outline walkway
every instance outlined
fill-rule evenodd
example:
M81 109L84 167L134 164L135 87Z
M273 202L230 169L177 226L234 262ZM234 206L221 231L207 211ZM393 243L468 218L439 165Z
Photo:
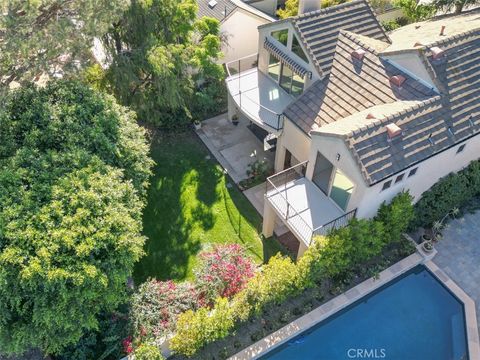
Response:
M443 237L435 246L438 252L432 261L440 268L454 281L475 301L478 324L480 325L480 210L474 214L467 214L462 218L451 221L448 227L442 231Z

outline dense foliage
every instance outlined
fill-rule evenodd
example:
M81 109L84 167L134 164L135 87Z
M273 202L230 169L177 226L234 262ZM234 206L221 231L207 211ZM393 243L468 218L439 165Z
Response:
M405 231L412 213L411 196L407 193L401 193L395 197L389 205L383 204L377 218L369 220L352 220L348 227L336 230L327 236L317 238L295 265L290 259L275 256L249 281L244 289L238 293L229 301L225 298L220 298L210 312L206 308L195 311L188 311L178 317L177 331L170 343L171 349L178 353L191 356L208 343L222 338L230 334L235 325L257 315L263 310L284 301L289 297L299 293L323 281L330 281L351 276L352 272L368 265L372 259L379 256L383 250L393 243L400 241L401 234ZM391 224L399 219L402 221Z
M414 206L415 212L415 216L412 222L413 227L423 226L430 227L437 221L441 219L454 208L460 208L473 198L480 195L480 161L473 161L464 169L456 173L452 173L441 179L428 190L421 195L421 197Z
M256 265L247 255L243 247L238 244L229 244L227 245L215 245L211 251L202 252L199 257L200 260L195 270L195 280L197 288L204 302L211 305L218 296L230 298L244 288L249 278L253 277Z
M127 278L131 275L133 264L141 257L144 238L141 234L141 211L151 166L144 131L137 126L133 113L116 104L113 99L74 82L55 82L43 89L28 86L10 94L5 100L0 116L0 253L0 348L6 353L20 353L31 347L37 347L46 353L58 353L65 347L78 341L85 332L99 328L97 314L112 312L124 299Z
M299 0L286 0L285 3L285 8L283 9L278 9L277 14L281 20L289 17L296 16L298 13L299 4ZM321 8L324 8L333 6L341 4L350 1L348 0L321 0Z
M145 336L158 339L168 334L175 329L176 320L179 314L188 310L197 309L199 305L198 302L199 298L198 293L194 287L190 282L175 283L172 281L165 281L149 280L141 285L132 298L130 320L133 326L135 337L141 337Z
M445 12L451 12L453 9L455 14L457 14L461 13L464 8L468 6L473 7L479 4L479 0L435 0L433 3L436 8L441 10Z
M401 9L404 17L408 19L410 23L421 21L430 18L435 14L436 10L435 6L429 4L425 4L419 3L415 0L394 0L393 2L395 6Z
M164 358L161 353L159 349L155 344L144 343L137 347L137 348L134 353L135 357L135 360L163 360Z
M77 70L78 65L90 61L91 57L90 49L95 36L102 36L107 30L111 23L117 19L129 2L125 0L80 0L70 1L48 0L29 1L19 0L1 1L0 8L0 64L1 84L9 85L12 81L23 82L29 82L42 73L59 74Z
M162 127L170 127L181 124L194 117L200 118L209 111L215 111L218 104L217 100L223 98L223 69L216 62L221 53L221 43L219 33L219 22L212 18L197 19L197 3L193 0L153 0L151 1L133 1L119 22L114 24L108 36L104 37L107 50L114 60L106 75L114 93L121 102L134 108L143 120Z

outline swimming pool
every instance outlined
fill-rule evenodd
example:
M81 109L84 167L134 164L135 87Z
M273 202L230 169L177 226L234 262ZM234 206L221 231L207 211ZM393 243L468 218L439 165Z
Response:
M301 359L306 360L378 359L397 360L468 360L464 311L463 304L448 290L423 266L418 266L331 317L321 322L297 337L262 357L260 359L281 360Z

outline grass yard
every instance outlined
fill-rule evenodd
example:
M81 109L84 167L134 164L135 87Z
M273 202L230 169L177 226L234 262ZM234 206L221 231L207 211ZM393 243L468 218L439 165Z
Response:
M137 284L151 277L163 280L168 279L182 280L191 277L198 253L209 244L218 243L239 243L244 245L256 262L261 263L279 251L284 251L276 239L262 240L260 235L261 225L261 218L251 204L224 173L222 169L200 140L191 131L179 134L171 133L156 136L152 142L151 154L156 163L148 194L148 204L144 211L143 221L144 233L148 238L144 248L146 254L137 265L134 272L134 279Z

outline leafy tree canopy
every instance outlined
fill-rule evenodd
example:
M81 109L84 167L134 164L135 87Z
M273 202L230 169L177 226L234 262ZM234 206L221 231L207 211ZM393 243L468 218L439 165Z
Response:
M197 19L197 5L195 0L134 0L119 22L114 25L109 35L105 37L106 47L114 60L106 75L117 98L125 104L133 106L142 118L158 125L165 125L170 121L176 121L183 114L189 115L194 109L193 105L202 101L205 94L210 95L212 102L216 95L203 90L213 83L217 86L223 75L223 68L215 62L221 54L220 50L219 23L216 19L208 18Z
M50 83L44 90L29 86L9 94L0 113L0 245L0 348L6 353L20 353L31 347L38 347L46 353L57 353L67 345L75 343L85 331L98 328L97 316L100 312L113 310L124 298L127 277L131 274L133 265L141 256L144 239L141 233L141 210L151 166L143 130L136 125L134 114L114 102L113 98L103 95L77 83L63 81Z
M125 9L129 2L125 0L40 0L33 1L17 0L7 0L0 3L0 10L2 14L0 18L0 83L7 85L13 81L24 82L29 82L41 73L47 73L51 75L60 70L64 71L75 70L75 63L87 61L91 56L89 50L93 44L93 38L105 34L110 25Z

